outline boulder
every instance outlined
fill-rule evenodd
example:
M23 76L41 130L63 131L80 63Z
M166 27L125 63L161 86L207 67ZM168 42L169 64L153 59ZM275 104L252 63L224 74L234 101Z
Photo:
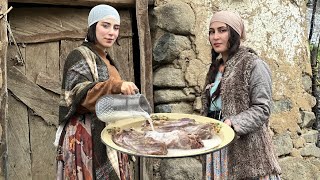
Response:
M156 18L157 24L157 26L169 32L176 33L174 34L187 35L192 34L193 27L195 23L195 16L194 12L191 7L187 4L183 2L179 1L172 1L170 2L159 6L155 8L154 9L154 14Z

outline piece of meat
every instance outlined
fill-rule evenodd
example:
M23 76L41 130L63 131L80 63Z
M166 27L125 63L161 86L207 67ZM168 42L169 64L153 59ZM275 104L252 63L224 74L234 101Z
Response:
M166 144L168 149L196 149L204 147L203 143L198 135L193 134L189 134L185 131L181 130L172 130L174 131L167 132L147 131L145 135L147 137L149 137Z
M181 128L188 126L196 124L194 119L187 118L183 118L181 119L172 121L168 120L162 120L156 121L158 120L153 121L153 125L155 130L161 132L167 132L172 131L176 129L183 129ZM143 126L145 126L141 129L144 131L152 130L151 129L150 125L147 121Z
M143 133L138 132L132 129L126 130L126 129L119 132L118 132L112 136L112 140L118 145L126 149L128 149L132 151L137 152L141 154L156 155L165 155L168 153L166 144L162 142L156 140L150 137L145 137Z
M137 152L141 154L158 155L163 155L167 154L168 150L166 149L196 149L204 147L202 140L208 139L212 138L215 133L218 133L216 126L218 127L219 123L198 123L193 119L187 118L183 118L178 120L170 120L166 119L154 120L153 123L155 131L151 131L150 124L146 122L141 129L145 132L143 133L139 132L132 129L128 130L116 131L113 136L113 141L118 145L129 150Z
M190 134L195 134L199 136L202 140L210 139L212 138L214 133L213 129L213 125L211 123L208 123L204 124L197 124L189 126L184 127L183 130L189 133Z
M183 130L187 132L189 134L194 134L198 135L201 139L208 139L212 138L213 134L215 133L213 127L214 125L211 123L206 123L202 124L196 123L194 119L186 118L182 118L182 119L171 121L153 121L154 123L154 127L155 131L162 132L171 132L175 130ZM146 123L142 129L144 131L151 131L150 125Z

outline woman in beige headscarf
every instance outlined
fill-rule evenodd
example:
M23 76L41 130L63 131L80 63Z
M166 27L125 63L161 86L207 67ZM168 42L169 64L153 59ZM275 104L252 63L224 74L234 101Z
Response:
M241 46L241 39L245 39L245 33L243 21L239 15L228 11L221 11L214 14L210 22L209 31L209 40L212 47L212 62L206 80L205 88L203 92L203 104L202 115L214 118L219 119L233 128L236 133L237 138L227 149L223 149L218 156L216 152L211 155L207 155L206 170L206 179L265 179L276 180L281 179L279 175L281 170L274 152L271 138L268 129L268 124L272 99L272 88L271 73L267 64L261 60L255 51L249 48Z

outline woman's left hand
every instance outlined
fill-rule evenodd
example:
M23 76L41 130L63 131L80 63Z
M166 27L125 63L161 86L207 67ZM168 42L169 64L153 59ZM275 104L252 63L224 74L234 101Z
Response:
M230 119L226 119L225 121L224 119L224 123L231 127L232 125L231 120Z

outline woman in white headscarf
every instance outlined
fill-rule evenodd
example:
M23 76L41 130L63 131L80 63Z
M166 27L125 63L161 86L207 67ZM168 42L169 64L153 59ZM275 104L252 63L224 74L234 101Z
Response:
M272 88L271 73L268 66L257 54L254 50L240 45L241 39L245 39L245 31L243 21L238 14L228 11L221 11L214 14L211 19L209 29L209 40L212 47L212 63L209 69L206 80L205 88L203 92L203 104L202 115L214 118L219 119L233 128L238 138L229 146L225 149L207 156L206 161L206 179L233 179L240 180L255 179L280 180L279 174L281 170L274 152L271 138L268 129L268 124L272 99Z
M104 122L98 120L95 113L95 104L98 98L106 94L123 94L127 95L134 94L137 89L136 85L131 82L127 82L122 80L115 65L114 60L106 53L106 49L111 47L118 38L120 25L120 16L116 9L108 5L98 5L91 9L88 18L88 31L86 40L82 45L70 52L65 62L63 75L61 99L59 106L59 122L63 128L61 135L59 139L57 162L58 166L57 179L104 179L102 180L130 179L127 163L128 159L127 155L114 153L107 152L106 147L100 140L100 134L105 126Z

